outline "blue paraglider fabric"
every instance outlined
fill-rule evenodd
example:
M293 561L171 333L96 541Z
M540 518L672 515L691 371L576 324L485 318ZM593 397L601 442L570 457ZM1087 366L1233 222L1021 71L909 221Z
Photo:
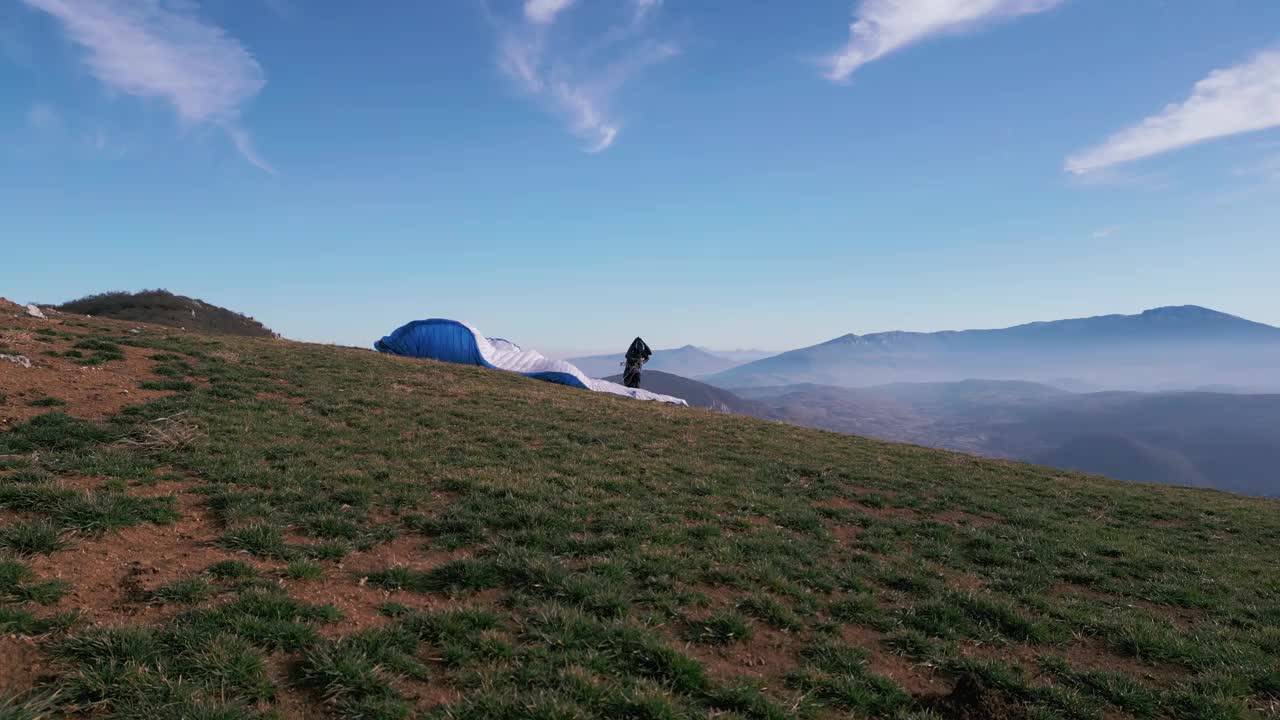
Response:
M681 399L626 387L606 381L589 378L571 363L551 359L501 338L487 338L467 324L447 319L428 319L409 322L375 343L374 347L380 352L514 372L536 379L590 390L680 405L688 404Z

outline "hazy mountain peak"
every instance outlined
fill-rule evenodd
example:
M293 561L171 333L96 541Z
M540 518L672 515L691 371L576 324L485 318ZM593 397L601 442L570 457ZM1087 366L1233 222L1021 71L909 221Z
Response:
M904 381L919 382L955 381L974 376L1008 380L1044 381L1066 377L1105 387L1149 388L1156 384L1187 388L1216 382L1265 386L1275 382L1274 368L1280 364L1280 329L1197 305L1154 307L1138 314L1116 314L1035 322L1001 328L926 332L892 331L862 335L846 334L818 344L742 365L715 375L711 382L734 388L805 383L862 386Z
M1236 320L1241 319L1236 316L1200 306L1194 305L1182 305L1180 306L1165 306L1149 309L1142 312L1140 317L1147 318L1205 319L1227 319Z
M732 368L739 363L708 352L691 344L676 348L654 350L652 358L646 366L646 370L661 370L686 377L695 377L716 373ZM576 365L585 373L593 377L606 377L617 373L624 358L622 353L572 358L569 361Z

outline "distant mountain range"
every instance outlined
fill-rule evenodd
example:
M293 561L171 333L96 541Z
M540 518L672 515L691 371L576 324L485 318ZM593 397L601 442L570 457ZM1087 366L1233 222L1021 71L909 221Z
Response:
M759 350L751 349L723 350L714 350L703 348L698 348L708 353L732 361L737 365L752 362L776 355L776 351Z
M888 440L906 442L1101 474L1119 479L1214 488L1258 495L1280 496L1280 394L1252 395L1194 392L1154 393L1120 392L1073 394L1045 385L1024 382L971 380L953 383L903 383L867 388L847 388L805 385L739 390L741 397L767 409L761 417Z
M1151 309L1136 315L1112 315L1026 324L1003 329L950 331L929 333L889 332L858 336L853 334L723 370L704 379L712 384L730 389L810 383L835 386L864 387L896 382L950 382L975 377L1046 382L1060 387L1069 382L1072 389L1190 387L1219 384L1280 390L1280 329L1195 305Z
M729 357L690 346L656 352L643 375L644 388L687 398L691 405L860 435L1103 474L1120 479L1215 488L1258 495L1280 496L1280 329L1198 306L1161 307L1141 313L1033 323L1002 329L926 333L896 332L842 336L821 344L762 358ZM618 375L621 354L573 360L587 373L601 378Z
M650 360L645 366L645 370L657 370L689 378L705 376L729 370L744 363L759 359L767 354L760 351L732 351L723 353L707 350L690 345L674 349L655 350ZM569 360L590 377L602 378L620 373L624 357L623 353L573 358Z

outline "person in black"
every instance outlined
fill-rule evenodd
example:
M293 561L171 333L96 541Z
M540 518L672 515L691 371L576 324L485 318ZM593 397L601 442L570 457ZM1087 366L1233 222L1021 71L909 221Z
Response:
M629 388L640 388L641 367L650 357L652 353L646 343L637 336L627 351L625 357L623 380L625 386Z

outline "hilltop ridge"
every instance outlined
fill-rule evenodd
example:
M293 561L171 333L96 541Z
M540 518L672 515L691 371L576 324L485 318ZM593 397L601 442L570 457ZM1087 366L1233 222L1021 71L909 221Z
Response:
M197 299L175 294L163 289L134 292L115 291L90 295L54 306L60 311L113 319L145 322L191 330L225 334L262 337L272 337L276 334L251 317Z

